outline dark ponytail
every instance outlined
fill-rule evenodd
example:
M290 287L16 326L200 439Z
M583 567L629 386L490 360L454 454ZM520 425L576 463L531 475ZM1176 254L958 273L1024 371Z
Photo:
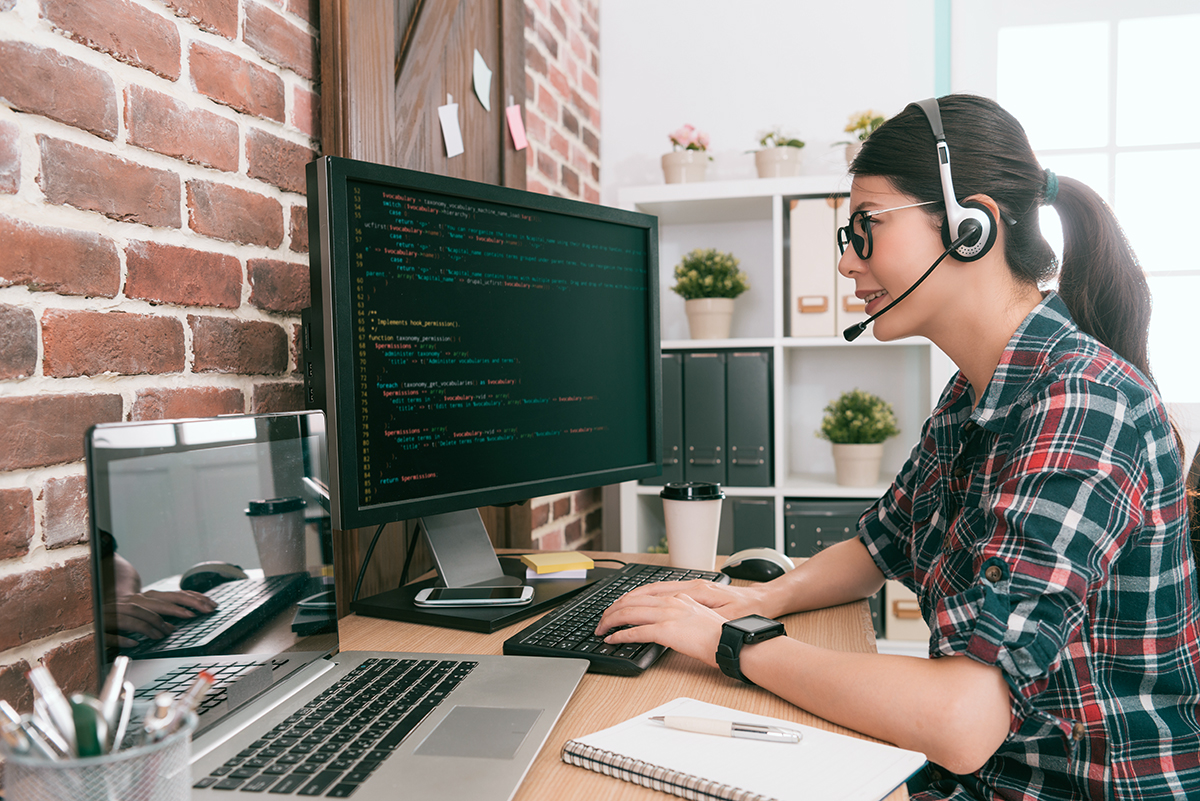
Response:
M951 159L955 190L960 202L977 193L991 196L1007 220L1005 258L1017 279L1034 285L1053 277L1058 267L1055 255L1041 233L1037 208L1050 202L1061 216L1065 249L1058 291L1079 328L1103 343L1152 379L1147 357L1150 289L1114 215L1097 193L1078 181L1057 177L1040 167L1021 124L994 101L978 96L958 94L939 98L939 106ZM902 192L920 201L939 201L943 199L932 131L923 112L913 103L869 136L850 168L853 174L883 176ZM944 218L944 204L928 207Z

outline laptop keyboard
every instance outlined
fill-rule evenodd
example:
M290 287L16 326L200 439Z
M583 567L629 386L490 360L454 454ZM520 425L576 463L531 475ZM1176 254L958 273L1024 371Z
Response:
M665 652L665 647L652 643L635 643L617 646L604 643L594 632L602 614L616 599L634 588L655 582L706 579L728 584L731 580L727 575L717 572L643 564L629 564L592 585L562 606L546 615L504 642L503 653L510 655L561 657L588 659L590 672L624 675L639 675Z
M219 604L217 611L195 618L166 618L178 628L171 634L157 641L139 634L128 635L140 644L122 652L134 658L203 656L225 652L231 644L259 628L264 621L289 605L307 585L309 577L305 572L255 579L234 580L217 585L205 593Z
M246 792L348 798L479 663L470 661L371 658L366 660L316 698L198 782L193 787Z

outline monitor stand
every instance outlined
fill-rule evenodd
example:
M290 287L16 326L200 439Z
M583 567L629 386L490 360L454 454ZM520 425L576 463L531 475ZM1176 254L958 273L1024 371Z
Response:
M419 528L424 530L438 575L350 603L351 610L361 615L485 633L490 633L543 612L565 601L599 579L613 572L611 568L592 568L586 578L526 580L526 566L518 558L498 559L478 511L472 510L428 516L421 519ZM417 607L414 602L417 591L432 586L484 586L497 584L517 586L527 584L533 587L534 597L530 604L519 606L449 607L441 608Z

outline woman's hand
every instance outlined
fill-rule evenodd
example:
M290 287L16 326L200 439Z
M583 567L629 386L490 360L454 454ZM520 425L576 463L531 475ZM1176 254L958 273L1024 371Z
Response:
M176 630L164 617L182 618L186 619L213 612L218 608L216 602L204 594L191 591L180 591L166 592L152 590L141 593L134 593L122 596L110 608L110 614L105 616L110 620L116 619L110 630L120 648L136 646L137 642L127 637L120 636L119 632L139 633L152 639L161 639Z
M722 626L726 618L714 610L690 597L683 588L694 582L674 583L677 592L652 593L630 592L612 604L605 612L596 630L597 635L608 634L604 641L613 644L656 642L715 667L715 652L720 639Z

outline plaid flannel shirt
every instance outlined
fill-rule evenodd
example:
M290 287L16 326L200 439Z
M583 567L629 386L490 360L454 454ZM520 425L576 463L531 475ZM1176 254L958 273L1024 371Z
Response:
M1000 668L1010 688L1011 726L1008 738L976 775L940 777L913 798L1096 799L1200 798L1200 629L1196 577L1190 550L1181 458L1163 406L1153 386L1134 368L1076 327L1060 297L1050 292L1014 334L978 404L972 410L973 390L960 373L950 382L893 487L861 518L858 534L885 575L915 590L931 633L930 656L963 655Z

